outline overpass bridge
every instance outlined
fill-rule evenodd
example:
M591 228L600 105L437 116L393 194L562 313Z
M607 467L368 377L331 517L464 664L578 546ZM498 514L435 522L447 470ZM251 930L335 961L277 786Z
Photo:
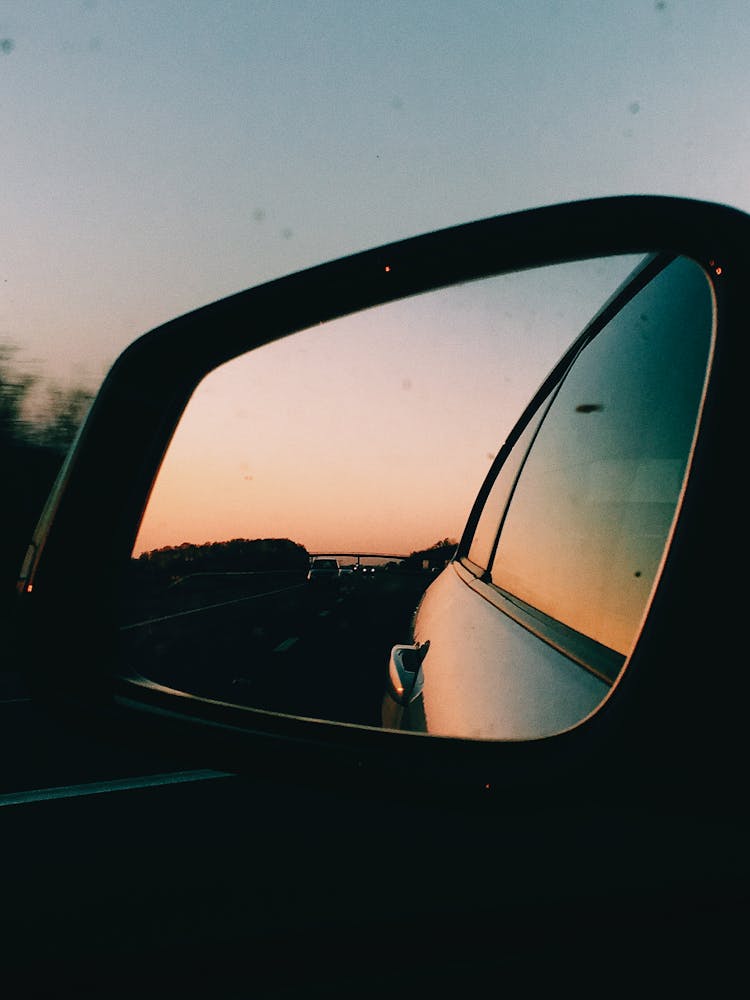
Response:
M356 560L356 566L360 566L363 559L389 561L406 559L409 556L402 554L391 554L364 552L364 553L317 551L309 553L311 558L335 558L339 559L343 558Z

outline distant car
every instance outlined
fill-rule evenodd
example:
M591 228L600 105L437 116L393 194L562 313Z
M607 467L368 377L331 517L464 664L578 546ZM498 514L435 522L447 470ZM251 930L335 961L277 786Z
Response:
M314 558L311 563L307 575L308 582L315 584L333 584L338 580L339 574L339 566L338 561L334 558Z
M694 444L701 421L706 380L711 370L713 318L712 292L702 267L687 258L662 255L646 258L590 322L541 389L494 462L475 503L454 558L427 588L413 619L411 635L392 649L382 713L383 726L475 739L538 739L568 731L597 711L620 680L638 640L641 624L660 585L691 470Z

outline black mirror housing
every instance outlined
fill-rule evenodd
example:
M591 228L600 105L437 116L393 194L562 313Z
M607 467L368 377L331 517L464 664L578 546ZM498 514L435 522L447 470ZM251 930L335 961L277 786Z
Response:
M737 457L730 445L742 429L739 344L747 324L750 218L724 205L657 196L628 196L557 205L474 222L394 243L315 267L239 293L175 319L137 339L113 365L62 470L35 533L18 582L20 642L35 695L54 709L132 733L145 734L231 770L275 768L288 775L348 774L354 784L375 784L389 789L408 761L410 789L451 787L479 797L498 790L551 788L561 775L574 776L579 793L641 787L646 773L658 789L668 774L675 789L686 771L703 774L706 795L735 779L720 763L739 753L743 723L738 710L748 693L744 671L737 671L738 656L717 653L739 617L738 594L725 578L726 554L734 550L738 522L728 514L735 491ZM239 354L325 321L383 303L491 275L600 256L657 252L681 254L701 264L712 286L717 325L712 374L691 475L663 575L624 677L602 709L578 727L548 739L494 744L379 731L240 708L142 682L123 667L118 654L117 587L164 453L192 391L205 374Z

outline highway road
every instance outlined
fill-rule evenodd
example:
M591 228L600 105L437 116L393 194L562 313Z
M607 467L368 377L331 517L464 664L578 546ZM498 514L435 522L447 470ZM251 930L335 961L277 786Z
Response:
M51 716L31 700L22 673L0 672L0 843L4 865L0 931L0 952L7 981L21 975L28 988L17 996L53 996L56 985L76 996L161 996L205 982L205 995L217 995L219 981L246 981L255 995L266 986L279 997L311 975L326 978L326 963L352 962L352 982L362 984L357 949L364 947L372 983L372 942L349 931L350 917L387 921L392 902L382 892L382 846L391 838L394 822L429 841L433 827L403 805L388 808L360 797L355 789L313 789L289 780L289 785L213 770L211 761L189 761L104 741ZM340 588L318 590L298 580L270 588L259 578L242 598L213 582L189 600L191 615L171 609L161 622L122 631L130 651L146 671L159 669L163 680L267 708L376 725L391 644L405 640L410 616L428 577L389 576L385 573ZM295 926L319 929L295 940L295 963L278 961L288 945L291 912ZM420 921L441 902L419 893ZM157 980L151 971L154 961L163 963ZM53 992L34 992L37 982Z
M407 640L411 616L429 576L381 572L332 587L311 586L301 577L279 579L267 573L236 581L205 579L183 588L159 614L123 629L123 643L133 666L152 680L234 703L311 717L379 726L381 701L391 645ZM194 767L144 749L104 744L87 732L74 730L32 702L22 672L0 672L0 806L186 782L213 780L226 775L196 763Z
M189 780L204 780L219 773L201 768L188 768L171 758L155 756L154 752L102 742L85 732L70 727L60 720L50 716L30 699L24 679L20 673L0 673L0 808L56 798L66 798Z
M124 624L122 636L125 660L147 678L179 689L248 706L308 717L380 726L380 707L392 645L408 641L412 617L430 574L381 571L367 576L343 578L335 585L307 583L299 574L204 575L187 581L177 593L174 587L150 601L145 619L143 601Z
M381 867L376 848L386 840L390 822L379 803L368 805L339 793L266 783L256 777L233 776L97 741L46 718L23 696L21 684L4 675L6 699L0 703L0 843L3 875L0 909L0 951L6 995L20 998L70 996L114 1000L175 996L308 996L307 977L326 982L328 962L339 972L350 961L355 984L357 948L373 943L359 936L347 943L347 921L364 908L385 920L385 901L378 900ZM290 926L317 929L293 940L294 961L289 962ZM358 859L369 854L373 860L361 873Z
M393 902L383 890L384 850L396 828L409 829L426 844L444 825L405 806L366 801L355 789L310 788L290 778L288 784L212 770L210 761L184 761L102 741L53 717L31 701L21 673L0 673L0 842L4 864L0 941L5 980L23 979L24 987L16 996L160 997L195 988L207 995L221 995L220 983L247 983L249 995L294 996L312 980L326 983L333 962L339 976L351 965L352 989L363 997L362 969L367 983L386 990L392 971L372 965L376 941L361 933L362 920L389 921ZM376 724L390 644L404 640L413 602L427 581L374 575L349 589L318 590L296 582L256 593L252 599L192 602L196 614L174 617L158 626L127 630L132 650L152 648L151 665L181 672L173 678L217 694L221 689L246 701L324 716L348 715ZM440 908L443 891L422 887L417 894L420 927L428 927L428 915ZM287 961L291 927L311 929L294 937L294 962ZM192 652L180 665L179 652L187 648Z

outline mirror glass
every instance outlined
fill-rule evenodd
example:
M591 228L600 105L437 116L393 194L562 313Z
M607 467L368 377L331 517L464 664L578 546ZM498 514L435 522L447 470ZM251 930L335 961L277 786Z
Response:
M128 667L152 682L213 699L296 716L378 727L401 724L382 709L387 688L393 693L393 646L412 643L415 610L455 553L476 498L507 435L552 367L642 259L632 255L563 264L470 282L387 304L310 328L241 356L209 373L195 390L169 446L145 512L124 583L121 618L122 656ZM693 402L693 427L700 402ZM441 613L450 615L451 597Z

